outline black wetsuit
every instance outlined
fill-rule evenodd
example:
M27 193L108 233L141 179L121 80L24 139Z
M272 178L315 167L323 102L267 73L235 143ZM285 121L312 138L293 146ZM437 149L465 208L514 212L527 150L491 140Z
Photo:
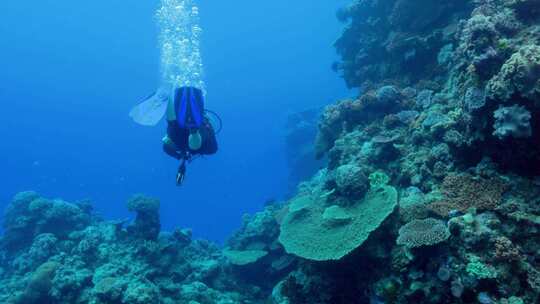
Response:
M218 147L215 132L207 118L205 122L199 130L202 140L202 144L200 150L191 150L189 147L189 130L180 127L176 121L168 121L167 134L173 144L169 143L164 143L163 148L168 155L177 159L182 159L186 157L186 151L190 156L199 155L209 155L217 153Z

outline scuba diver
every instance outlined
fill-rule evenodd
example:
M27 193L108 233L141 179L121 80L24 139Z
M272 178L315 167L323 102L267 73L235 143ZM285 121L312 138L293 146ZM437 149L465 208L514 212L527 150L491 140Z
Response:
M167 120L167 134L163 139L163 149L168 155L181 161L176 178L177 185L182 185L186 172L186 163L190 162L196 157L204 155L211 155L216 153L218 149L216 137L216 133L206 114L207 112L204 107L204 98L201 90L193 87L181 87L174 90L172 98L169 98L166 112Z
M215 154L218 149L216 138L222 127L221 118L215 113L205 109L205 84L202 77L204 73L201 55L200 42L202 30L200 26L199 11L195 0L161 0L161 4L156 13L156 19L160 32L158 39L161 52L161 87L136 106L132 108L129 114L136 123L145 126L156 126L163 117L167 116L167 134L163 139L163 148L166 153L176 159L180 160L181 164L176 177L177 185L182 185L186 172L186 164L200 156ZM219 126L213 127L213 122L219 122Z
M203 90L190 86L182 86L173 88L163 87L132 109L130 115L137 124L148 126L155 126L165 115L167 120L167 133L163 140L163 150L172 157L181 161L176 177L177 186L183 185L186 173L186 165L198 157L205 155L211 155L216 153L218 149L216 134L220 132L222 127L222 122L219 116L215 112L205 109ZM208 115L212 115L219 124L217 133L212 124Z

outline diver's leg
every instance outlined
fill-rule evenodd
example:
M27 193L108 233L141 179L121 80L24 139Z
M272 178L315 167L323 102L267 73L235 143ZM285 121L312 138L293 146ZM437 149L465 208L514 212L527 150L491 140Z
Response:
M201 129L200 131L203 140L203 144L199 152L199 153L207 155L215 154L218 150L218 146L215 132L212 127L209 123L205 123Z
M165 153L174 158L179 160L180 159L182 158L182 154L178 152L176 146L168 136L165 136L163 139L163 149Z

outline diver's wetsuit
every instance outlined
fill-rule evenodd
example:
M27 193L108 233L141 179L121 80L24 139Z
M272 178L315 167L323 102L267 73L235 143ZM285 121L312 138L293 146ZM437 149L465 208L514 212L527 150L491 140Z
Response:
M176 121L168 121L167 134L173 144L169 143L164 143L163 148L166 153L172 157L180 160L185 157L184 153L187 152L192 156L197 155L209 155L217 153L218 147L215 132L207 118L199 130L202 140L202 145L200 149L196 150L191 150L188 143L189 139L189 130L180 127Z

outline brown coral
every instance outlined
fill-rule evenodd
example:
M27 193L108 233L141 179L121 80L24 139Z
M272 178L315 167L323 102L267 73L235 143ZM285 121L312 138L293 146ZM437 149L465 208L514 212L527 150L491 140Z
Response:
M430 210L443 217L447 217L451 211L457 210L465 213L468 209L473 208L484 210L493 210L498 206L507 187L505 183L499 179L490 179L474 178L468 174L456 175L452 174L447 176L444 180L442 186L442 191L444 195L444 199L434 202L429 205Z
M503 236L499 236L494 241L494 246L493 259L500 261L516 261L520 259L520 253L518 248L513 244L511 240Z

